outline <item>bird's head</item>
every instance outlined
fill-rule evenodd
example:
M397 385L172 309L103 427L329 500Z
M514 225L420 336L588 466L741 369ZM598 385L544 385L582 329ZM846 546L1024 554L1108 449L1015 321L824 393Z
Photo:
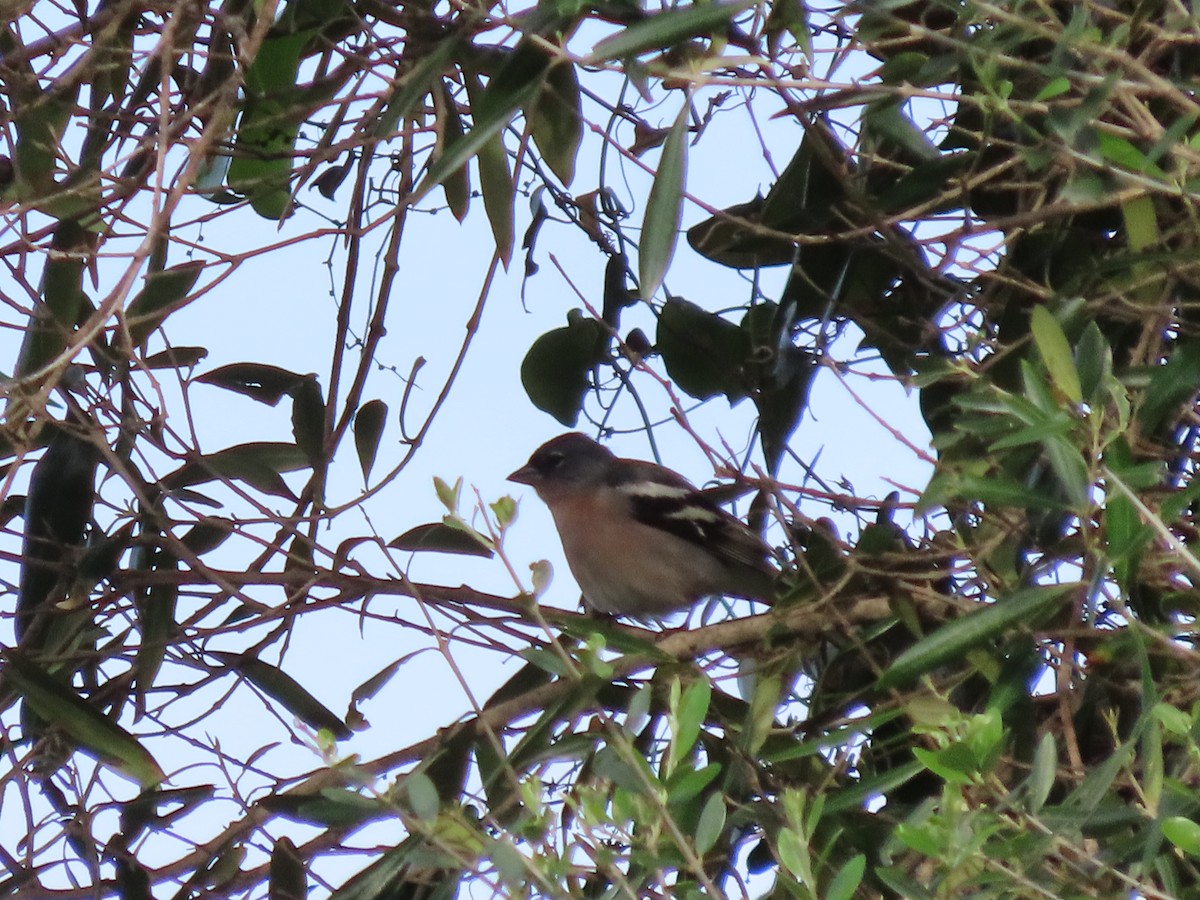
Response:
M551 439L536 450L525 465L508 476L508 480L531 486L544 500L583 488L596 486L604 481L616 459L610 451L582 433L572 432Z

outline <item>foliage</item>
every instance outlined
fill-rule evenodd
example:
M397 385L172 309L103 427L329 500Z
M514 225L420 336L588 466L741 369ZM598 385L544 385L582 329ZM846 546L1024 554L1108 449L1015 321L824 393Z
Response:
M0 40L6 155L0 162L8 330L18 334L2 429L6 523L23 548L11 555L13 639L2 653L1 896L302 896L310 887L342 899L473 896L1188 896L1200 881L1195 613L1196 402L1200 376L1195 190L1200 190L1200 18L1184 3L870 1L826 10L795 0L654 6L624 0L509 6L326 0L253 3L7 5ZM495 280L515 252L524 194L533 210L521 247L532 279L537 240L581 239L607 261L599 302L558 311L559 326L517 352L528 399L558 421L603 432L676 419L755 500L750 509L779 549L785 584L776 603L679 632L648 630L533 604L533 598L410 580L409 554L454 553L517 570L504 547L516 515L511 499L464 504L461 484L437 483L441 522L412 521L389 543L355 517L380 490L400 484L459 375ZM368 757L349 752L369 701L414 667L417 650L364 673L342 716L320 699L317 672L288 650L302 627L352 612L365 640L394 647L400 628L453 661L454 646L520 654L525 664L490 696L421 739ZM493 257L459 352L418 414L416 358L395 415L375 392L384 332L404 321L402 240L418 215L445 206L459 222L486 216ZM207 365L217 335L190 324L241 266L295 242L343 264L330 350L311 349L312 375L257 358ZM912 391L932 440L901 436L932 468L923 490L873 500L796 457L797 434L815 378L898 382ZM717 210L694 162L736 114L730 158L782 163L762 192ZM191 404L209 390L287 411L276 438L230 443L194 427ZM744 297L671 295L686 243L708 269L741 272ZM688 420L692 400L736 423L747 399L756 425L754 448L740 454ZM231 253L214 233L258 220L278 230ZM617 188L632 173L641 218L633 224ZM249 699L260 712L236 729L220 714ZM276 760L285 741L304 746L309 770ZM336 472L347 463L359 479L349 500ZM364 288L358 266L374 252L377 278ZM339 210L323 220L308 189Z

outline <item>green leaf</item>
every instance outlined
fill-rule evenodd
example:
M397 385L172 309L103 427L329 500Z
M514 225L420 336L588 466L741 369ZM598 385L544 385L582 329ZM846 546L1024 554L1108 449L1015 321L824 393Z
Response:
M204 373L193 379L197 383L208 384L239 393L266 404L274 406L306 377L276 366L257 363L233 363Z
M6 681L20 694L39 717L60 730L102 763L146 788L154 787L165 779L165 775L154 759L134 737L104 715L65 684L49 675L35 663L14 650L4 652Z
M1031 330L1036 346L1052 380L1063 394L1074 404L1082 403L1083 396L1079 375L1067 338L1056 318L1041 304L1033 309L1031 316Z
M318 33L314 28L290 34L274 35L263 42L245 77L246 102L237 129L227 180L229 188L248 197L254 210L265 218L277 220L283 216L290 201L289 181L299 125L307 111L307 104L301 103L297 83L302 52Z
M863 121L863 128L878 140L892 143L906 151L916 160L928 162L938 160L939 151L926 134L906 113L900 100L889 99L868 104L864 110Z
M521 364L521 378L525 391L534 405L568 427L574 426L582 409L584 397L589 387L589 373L606 358L610 335L603 324L574 309L568 316L568 325L541 335L530 348Z
M1200 381L1200 341L1186 341L1176 345L1167 363L1154 369L1149 385L1145 389L1143 400L1137 414L1137 420L1147 432L1153 435L1178 413L1181 406L1195 395Z
M216 480L239 479L269 494L292 498L293 494L281 477L281 473L302 469L309 466L308 456L295 444L268 442L252 442L231 447L192 459L183 466L161 479L163 486L169 489L183 488Z
M1123 202L1121 208L1127 240L1130 250L1137 252L1159 245L1161 239L1157 220L1157 216L1152 197L1146 193Z
M83 291L84 266L93 248L93 236L76 221L68 219L58 223L54 230L44 270L40 301L36 302L20 348L14 376L20 378L41 370L65 350L78 322L89 303Z
M682 202L687 170L687 140L690 104L684 103L666 138L659 164L647 202L639 243L639 289L642 297L647 300L656 293L661 285L675 250L682 218Z
M715 790L706 800L695 828L695 847L698 854L702 855L715 846L724 829L726 820L726 810L724 793Z
M577 154L583 138L583 123L580 91L574 65L567 61L555 61L548 69L541 89L526 110L531 135L544 160L563 185L569 187L574 177Z
M1042 102L1053 98L1065 93L1070 90L1071 86L1069 79L1064 76L1060 76L1048 82L1037 94L1034 99L1034 102Z
M722 766L717 763L710 763L698 770L687 767L682 767L672 774L668 781L667 802L673 806L681 806L688 803L705 790L722 771Z
M882 690L905 684L945 663L962 659L968 651L1018 626L1035 627L1044 615L1056 608L1064 594L1079 587L1073 583L1032 587L1017 591L975 611L951 620L901 654L880 676L877 687Z
M158 328L166 317L182 306L206 265L203 261L192 261L147 275L142 289L126 307L124 318L134 344L140 346L153 331Z
M695 36L724 31L731 19L750 5L749 0L731 3L694 4L685 8L670 9L645 18L598 42L582 65L594 66L606 61L617 60L655 50L663 49Z
M1190 819L1180 816L1172 816L1165 819L1162 823L1161 828L1163 836L1175 846L1184 852L1194 857L1200 857L1200 825Z
M292 427L296 445L303 451L310 466L315 468L324 462L325 422L325 403L322 391L316 375L310 374L300 378L289 390L292 400Z
M392 92L373 130L375 138L389 138L394 136L402 118L407 117L416 107L423 97L430 93L439 77L459 49L460 41L456 35L438 40L431 51L421 56L419 62L397 79L392 86Z
M175 346L144 357L140 364L147 369L167 369L190 368L195 366L206 358L209 352L207 348L196 346Z
M280 703L296 718L315 729L327 729L338 739L343 740L351 737L351 731L340 718L322 704L296 681L280 669L253 656L213 651L212 655L240 674L265 694Z
M424 551L476 556L491 558L494 554L490 541L482 535L442 523L431 523L412 528L388 543L388 547L404 551Z
M1095 321L1090 321L1085 327L1075 350L1075 364L1083 397L1088 403L1095 403L1102 391L1106 391L1113 372L1112 350L1102 331Z
M461 494L463 483L461 476L451 485L436 475L433 480L436 495L439 501L447 510L452 515L457 513L461 500Z
M522 39L484 90L476 73L464 77L472 107L472 127L462 138L447 145L414 191L411 203L417 203L436 185L490 145L488 166L495 169L503 152L502 132L510 123L518 110L534 97L541 86L544 74L550 62L549 56L530 39ZM481 187L484 187L485 166L482 157L480 163ZM504 246L498 239L497 247Z
M295 820L335 828L352 828L388 815L390 811L378 800L344 788L326 788L317 793L282 793L267 797L261 801L264 808L270 812Z
M1046 509L1059 510L1063 509L1063 503L1045 491L1034 490L1015 480L998 473L994 473L985 477L972 475L964 475L954 480L957 484L952 496L964 499L977 500L991 506L1000 507L1009 506L1033 509Z
M13 120L16 127L17 137L13 160L16 194L23 201L51 193L54 189L54 173L61 160L60 142L66 127L77 107L79 90L84 80L74 77L63 77L42 91L32 93L17 104L9 82L9 102L13 104Z
M677 698L678 682L672 684L671 725L673 730L667 767L667 773L674 772L680 762L691 754L703 724L707 716L712 695L712 685L706 677L701 676L694 681Z
M1030 813L1037 815L1044 805L1057 779L1057 770L1058 756L1054 735L1048 731L1043 733L1031 765L1030 774L1026 782L1027 792L1027 807Z
M669 376L678 388L696 399L704 400L723 393L732 404L744 398L748 389L742 371L752 351L750 335L742 328L679 297L672 297L666 301L659 316L657 335L657 347Z
M136 597L141 633L134 666L136 693L139 713L145 709L145 699L161 668L168 642L174 637L177 628L176 609L178 594L178 585L165 582L152 585ZM178 560L164 548L154 554L149 572L176 572L179 567Z
M471 190L469 168L465 163L455 171L447 174L442 180L443 189L447 204L456 219L462 223L469 209ZM435 96L438 101L436 108L439 117L445 146L461 140L465 132L455 100L448 86L441 81Z
M430 823L436 820L440 811L441 803L438 791L432 780L426 775L419 771L414 771L404 777L403 785L413 812L426 823Z
M268 881L268 900L300 900L308 896L306 871L304 862L291 839L284 837L275 842L271 852Z
M356 450L365 483L369 478L370 471L374 464L387 417L388 409L387 404L381 400L375 399L364 404L357 412L354 422L354 437Z
M829 884L824 894L825 900L853 900L864 875L866 862L865 855L860 853L848 860L838 871Z

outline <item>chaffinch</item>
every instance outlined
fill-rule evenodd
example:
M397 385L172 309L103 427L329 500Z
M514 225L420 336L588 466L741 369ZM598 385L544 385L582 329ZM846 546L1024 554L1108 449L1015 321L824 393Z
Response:
M581 433L568 433L550 440L535 451L527 464L507 477L512 481L532 486L553 515L567 561L590 607L602 613L654 619L689 606L703 597L716 594L763 600L772 599L776 570L767 562L771 550L753 530L719 507L678 473L651 462L621 458Z

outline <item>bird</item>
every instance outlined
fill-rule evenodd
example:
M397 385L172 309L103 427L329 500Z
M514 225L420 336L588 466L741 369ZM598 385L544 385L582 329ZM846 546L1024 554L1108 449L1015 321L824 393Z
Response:
M587 606L600 613L643 620L660 620L712 594L771 601L778 572L770 563L771 550L757 533L711 501L685 478L669 468L643 460L622 458L584 434L573 431L551 439L536 450L525 465L508 476L509 481L531 486L552 514L568 565L581 589Z

